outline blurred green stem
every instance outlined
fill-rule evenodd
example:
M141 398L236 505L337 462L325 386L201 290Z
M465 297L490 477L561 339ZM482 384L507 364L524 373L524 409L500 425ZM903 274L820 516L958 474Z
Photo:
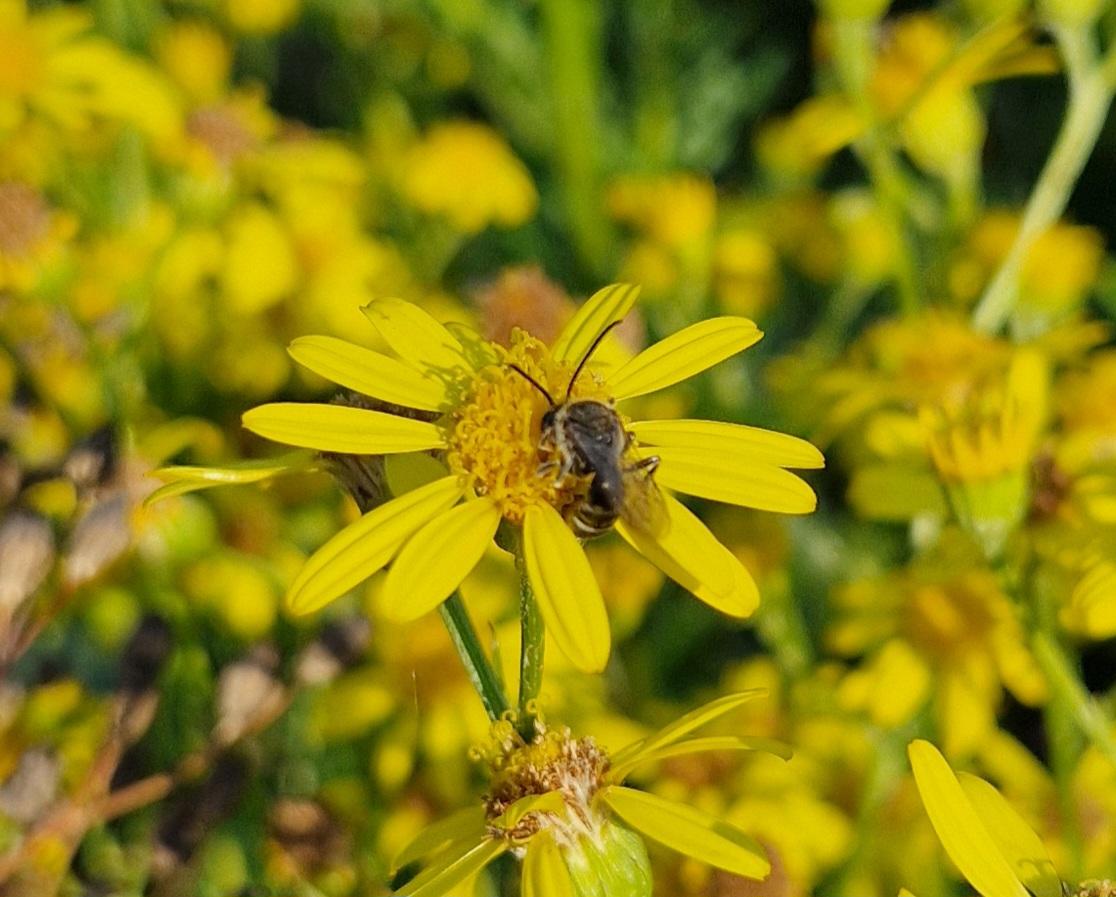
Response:
M898 251L896 261L896 283L900 306L906 315L920 308L921 300L917 274L916 255L904 214L905 190L898 160L885 131L879 127L868 92L872 61L875 57L874 38L875 22L869 19L836 19L832 21L836 68L845 90L867 125L864 135L856 141L855 149L868 174L888 228L893 234Z
M1071 692L1080 688L1077 678L1057 641L1056 630L1056 610L1052 602L1036 596L1033 609L1038 620L1032 646L1035 657L1050 688L1050 697L1043 709L1043 719L1050 765L1057 790L1060 814L1068 852L1074 865L1072 879L1080 878L1082 852L1082 838L1073 799L1071 782L1082 749L1082 741L1075 722L1077 714ZM1028 587L1033 594L1036 590L1032 587Z
M991 333L997 332L1008 319L1017 296L1019 275L1027 254L1034 243L1063 213L1071 192L1096 144L1113 98L1112 78L1107 74L1114 57L1101 66L1090 26L1052 28L1065 64L1069 88L1068 108L1059 135L1027 203L1016 237L1007 255L974 310L973 323L977 329Z
M543 621L527 575L521 548L516 553L516 564L520 579L520 610L521 634L520 677L518 701L518 729L525 739L529 740L535 735L536 702L541 688L545 646L545 631Z
M456 649L465 667L471 683L477 692L490 719L495 721L511 710L510 705L501 687L499 679L487 658L459 593L455 592L440 606L440 613Z
M1048 682L1053 698L1063 704L1076 726L1094 748L1116 768L1116 738L1112 733L1112 725L1101 708L1086 690L1069 659L1053 634L1044 627L1034 635L1033 648L1036 659Z
M603 275L607 267L609 232L600 201L599 164L600 131L599 88L599 66L602 53L601 42L600 7L594 0L541 0L540 6L553 112L551 152L562 181L565 210L577 250L595 273Z

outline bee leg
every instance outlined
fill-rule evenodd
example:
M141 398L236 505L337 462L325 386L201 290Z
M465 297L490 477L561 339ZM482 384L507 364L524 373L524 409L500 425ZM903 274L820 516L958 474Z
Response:
M633 466L634 469L639 471L649 477L657 470L661 462L659 456L649 456L635 463Z

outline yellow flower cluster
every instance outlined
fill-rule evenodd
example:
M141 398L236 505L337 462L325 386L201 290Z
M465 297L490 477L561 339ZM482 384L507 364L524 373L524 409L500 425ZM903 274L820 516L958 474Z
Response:
M873 0L732 4L370 0L0 0L0 895L300 894L330 897L745 897L1112 897L1116 889L1116 311L1109 249L1116 231L1103 175L1116 82L1116 11L1111 0L972 0L894 4Z

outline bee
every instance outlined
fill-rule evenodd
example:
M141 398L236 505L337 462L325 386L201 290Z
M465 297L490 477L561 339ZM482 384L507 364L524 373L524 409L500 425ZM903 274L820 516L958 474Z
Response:
M662 531L666 520L665 503L653 476L661 461L656 455L638 459L632 456L633 435L626 431L612 403L593 399L571 400L571 393L585 366L608 332L620 322L614 322L599 335L580 360L568 383L564 399L560 403L536 380L516 365L510 365L546 398L549 407L541 419L539 451L557 458L540 466L540 474L554 473L557 484L573 478L589 480L584 497L565 513L567 520L578 537L585 539L601 535L610 530L619 519L642 531L654 534Z

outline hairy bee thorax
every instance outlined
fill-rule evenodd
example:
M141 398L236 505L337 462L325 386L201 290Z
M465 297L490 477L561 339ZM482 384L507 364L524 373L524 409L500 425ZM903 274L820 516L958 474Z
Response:
M547 463L557 468L554 472L557 482L568 484L579 498L566 509L565 517L578 537L589 538L603 534L613 527L623 508L625 483L624 454L631 442L619 415L608 401L582 400L564 403L549 410L543 417L539 448L545 453L553 452L557 460Z

